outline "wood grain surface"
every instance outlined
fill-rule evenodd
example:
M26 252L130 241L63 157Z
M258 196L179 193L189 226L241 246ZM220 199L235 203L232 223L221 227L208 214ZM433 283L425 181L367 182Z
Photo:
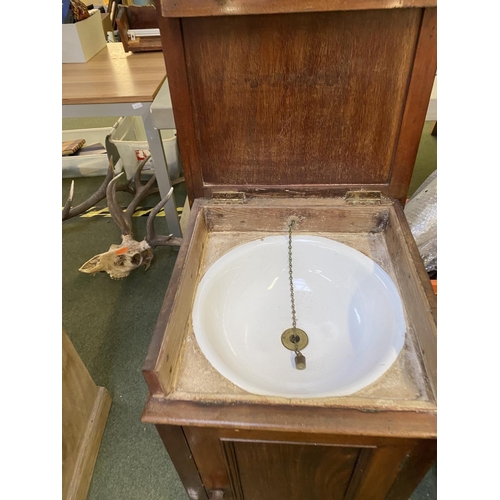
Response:
M190 313L203 259L211 252L207 238L215 233L248 232L279 226L309 196L334 192L339 195L354 185L377 186L386 195L404 202L413 168L415 144L419 141L427 91L432 85L435 15L435 0L268 0L155 0L163 16L160 20L165 59L189 198L193 206L187 237L179 255L143 370L150 390L141 421L157 424L158 430L182 428L172 440L161 430L167 448L181 442L182 455L175 455L176 468L188 475L185 484L200 488L194 464L209 498L215 490L232 500L349 498L355 500L406 498L434 459L437 428L435 399L425 400L417 411L396 398L365 400L356 405L353 397L344 406L333 403L313 406L311 402L240 399L228 403L216 382L210 387L211 393L178 390L180 366L186 359L185 333L191 328ZM398 268L397 280L403 295L414 303L406 312L413 316L426 313L411 322L418 336L425 329L418 353L418 366L433 379L435 372L432 306L421 283L421 270L413 265L416 255L401 224L402 209L384 206L360 207L343 206L331 214L312 199L301 228L319 230L328 222L349 235L361 231L376 237L383 233L391 262ZM252 212L251 206L264 204L258 192L275 195L280 191L291 198L275 196L273 209ZM227 190L252 192L232 203L220 193ZM192 379L207 381L207 370L188 370ZM427 380L417 369L403 374L418 377L426 390ZM210 202L198 198L216 195Z
M166 76L165 64L162 52L131 53L125 52L121 43L109 43L102 50L86 63L80 63L62 64L62 105L79 104L151 102L156 95Z
M176 19L160 17L159 22L162 45L169 48L164 53L166 67L169 75L168 82L172 105L178 137L178 144L182 159L188 197L191 205L196 197L203 196L203 185L202 178L199 174L199 163L191 102L189 92L183 45L181 20Z
M177 426L173 426L157 425L156 428L163 442L181 480L186 490L191 493L191 498L195 498L199 500L207 500L207 495L196 464L193 460L191 451L182 428Z
M90 485L94 467L111 404L111 398L106 389L95 384L64 329L62 335L62 464L62 499L67 500L85 500Z
M179 359L184 339L175 333L182 331L190 319L192 303L195 287L197 283L198 271L206 244L207 232L205 220L198 201L193 206L187 228L177 258L179 264L175 265L148 351L142 370L149 389L152 394L167 392L171 391L179 366Z
M424 440L419 442L410 450L400 468L400 472L393 484L385 500L397 500L409 498L412 493L422 480L429 469L436 461L437 455L437 440Z
M385 499L388 492L398 475L401 465L404 461L406 456L411 450L415 446L415 442L394 446L382 446L374 450L367 459L360 472L356 486L344 500L352 500Z
M131 5L127 6L119 5L116 19L116 23L119 33L121 42L123 45L125 52L162 51L162 46L160 36L145 37L137 36L135 40L129 39L128 33L129 29L133 30L140 29L154 29L159 27L156 8L152 5L140 5L142 6Z
M408 82L412 67L422 14L421 9L395 9L391 11L330 12L287 15L204 18L186 18L182 22L187 72L196 140L197 164L184 163L195 186L206 185L276 186L293 185L389 185L395 149L398 141ZM182 153L185 134L183 130L179 137ZM196 190L195 197L204 195Z
M269 500L282 499L296 500L315 499L330 499L343 498L348 486L359 455L360 450L356 448L285 443L245 442L234 442L225 444L234 448L237 466L239 471L239 478L244 496L240 500L249 499Z
M435 458L436 440L420 440L389 437L367 437L326 434L313 435L306 432L264 431L258 429L190 427L180 427L178 433L184 437L184 443L172 439L167 443L169 447L174 443L186 451L182 456L174 450L173 460L178 470L190 469L195 463L206 490L223 492L227 500L318 500L342 498L346 500L380 500L388 498L392 500L408 498ZM197 476L192 473L189 483L185 483L187 489L196 488ZM157 425L161 435L168 426Z
M344 10L389 9L397 8L418 7L436 7L437 0L310 0L306 2L302 0L289 0L285 2L276 0L170 0L156 0L163 16L172 17L211 16L254 14L265 14Z
M262 431L299 432L314 434L331 434L351 436L371 436L424 439L435 439L437 434L436 410L414 411L373 410L299 406L287 406L244 403L229 405L225 403L217 404L208 404L204 402L180 401L158 397L148 397L141 419L146 423L187 426L194 426L233 429L250 429Z
M421 138L422 131L436 73L437 67L437 8L424 9L423 19L415 54L415 61L411 73L402 121L400 135L394 155L392 178L394 197L400 200L404 207Z
M391 253L395 266L398 282L401 292L406 299L406 305L411 311L409 318L410 326L419 332L417 338L422 359L429 382L435 399L437 399L437 300L417 246L412 235L403 211L400 205L396 203L394 207L387 225L386 238L387 247Z

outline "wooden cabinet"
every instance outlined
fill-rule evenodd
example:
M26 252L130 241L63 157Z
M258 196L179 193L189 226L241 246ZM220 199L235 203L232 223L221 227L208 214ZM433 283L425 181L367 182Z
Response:
M436 336L435 313L436 299L399 203L386 199L372 205L351 205L344 199L315 199L258 198L246 200L194 200L189 223L143 371L151 391L143 415L143 421L155 424L191 498L204 499L213 492L238 500L271 498L275 500L340 498L377 499L403 499L408 497L435 459L436 439ZM403 301L408 328L404 350L387 373L373 384L350 396L315 399L290 399L249 394L228 381L211 366L197 345L191 321L191 307L200 277L226 251L241 243L272 234L285 234L287 218L293 214L301 219L296 231L312 234L318 233L338 241L348 242L384 267L397 285Z
M259 432L209 428L157 426L159 431L191 498L206 499L216 492L220 492L221 498L236 500L292 500L355 499L364 500L401 499L409 497L435 459L436 445L434 440L362 438L328 435L315 436L274 432ZM180 456L184 448L184 457Z
M383 0L323 1L275 1L233 0L225 2L194 0L156 1L170 91L191 208L190 219L152 339L143 370L150 391L142 419L155 425L191 499L222 498L254 500L407 499L436 457L437 378L436 371L436 299L403 212L436 69L436 3L430 0L392 2ZM290 399L250 394L232 384L214 369L200 351L193 332L191 309L201 275L225 252L238 245L268 235L287 234L286 220L292 216L298 219L297 233L321 235L350 245L374 260L394 279L403 302L408 327L404 348L391 369L376 383L350 396L316 399ZM364 193L378 191L375 201Z
M67 335L63 329L62 336L62 499L67 500L84 500L87 496L95 463L111 404L111 398L105 388L96 385Z

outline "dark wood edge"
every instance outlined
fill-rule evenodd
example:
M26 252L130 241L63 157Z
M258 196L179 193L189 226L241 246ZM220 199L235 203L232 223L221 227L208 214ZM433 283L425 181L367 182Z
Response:
M244 494L240 479L241 477L239 469L238 462L234 445L234 441L228 440L220 440L221 445L226 464L230 486L236 500L244 500Z
M350 408L337 408L251 404L246 403L232 404L225 403L215 404L199 403L148 396L141 420L146 423L201 427L306 433L319 434L332 434L358 436L386 436L398 438L435 439L437 432L436 410L416 411L363 410Z
M227 1L183 0L158 0L161 15L167 17L184 17L207 16L239 15L316 12L327 11L385 9L416 7L434 7L438 4L435 0L313 0L306 1L300 0L288 0L284 1L272 0L231 0Z
M106 388L102 387L98 387L97 394L79 448L77 461L75 467L68 490L68 498L86 498L90 486L93 472L112 402L112 400Z
M355 466L346 491L343 500L355 500L355 495L362 481L364 473L367 468L368 467L373 456L374 448L365 448L360 450L360 453Z
M191 207L195 198L203 196L201 167L200 169L199 164L196 135L193 119L193 114L184 49L181 20L177 19L158 16L159 25L165 63L168 78L168 82L172 103L173 112L177 130L178 145L182 161L184 174L186 182L186 188ZM160 0L155 0L156 8L160 9Z
M62 100L62 106L85 105L90 105L101 104L108 105L129 103L133 104L138 102L143 103L151 103L155 98L165 79L163 78L153 93L141 95L137 94L133 96L121 96L117 101L110 101L110 97L95 97L90 100L84 97L65 99ZM152 54L156 52L147 52L144 54ZM73 64L79 64L78 62Z
M128 33L129 25L128 18L126 10L126 7L120 4L116 6L118 11L116 17L116 23L122 44L125 52L129 52L128 41Z
M435 121L432 128L431 133L432 136L437 137L437 121Z
M363 465L363 470L354 495L351 496L352 500L364 500L371 497L375 490L377 493L376 497L385 499L398 475L400 469L406 458L413 448L418 445L420 440L413 440L413 442L402 443L391 446L381 446L374 450L369 458Z
M279 196L283 197L304 196L332 197L339 196L344 196L347 191L356 190L379 191L384 195L389 196L389 185L385 184L344 184L340 185L320 184L282 185L242 185L204 184L203 189L204 198L211 198L214 194L226 192L244 192L252 196Z
M157 369L157 365L160 355L160 350L165 338L165 334L170 316L170 312L174 303L183 270L183 264L186 259L190 246L190 244L200 209L200 202L195 199L190 215L183 239L167 289L153 333L152 337L145 360L143 364L142 371L150 392L154 394L164 393L163 389L158 377Z
M428 8L423 11L423 16L415 53L414 61L409 83L408 91L399 134L393 160L390 182L390 196L399 200L403 207L405 204L424 125L437 67L437 35L436 31L437 17L437 8Z
M373 450L377 448L391 446L406 446L415 443L415 438L402 438L382 436L358 436L334 434L307 434L307 433L267 431L248 429L206 428L203 431L217 436L221 442L254 442L293 444L303 445L320 444L323 446L342 447L354 447L369 450ZM200 433L201 428L191 428L196 429L196 433Z
M402 208L399 203L395 203L393 207L394 213L398 220L400 230L406 245L401 245L403 251L407 250L410 254L408 260L412 266L418 278L414 280L415 285L419 287L422 297L428 306L428 310L435 324L437 324L437 298L426 270L419 251L410 229ZM435 400L437 401L437 338L427 339L417 338L427 374Z
M434 321L437 325L437 298L428 274L426 270L416 243L414 239L403 209L399 203L394 203L393 208L404 238L407 243L407 247L411 257L411 262L413 263L419 279L416 281L421 284L421 285L427 301Z
M161 438L175 468L190 498L196 498L200 500L207 500L208 496L204 487L194 460L187 440L181 427L164 425L156 425L157 430Z
M404 498L409 498L430 468L436 462L437 454L437 441L424 441L416 443L409 453L406 460L402 466L401 470L393 484L385 500L398 500Z

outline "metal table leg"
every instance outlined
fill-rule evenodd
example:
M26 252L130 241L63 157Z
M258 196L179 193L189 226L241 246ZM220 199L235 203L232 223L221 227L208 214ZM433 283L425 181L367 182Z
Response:
M154 128L150 110L150 103L144 109L142 117L147 138L156 176L161 198L166 196L171 187L171 184L161 138L160 131ZM177 237L182 237L179 220L177 213L174 197L172 197L167 203L164 209L167 224L170 233Z

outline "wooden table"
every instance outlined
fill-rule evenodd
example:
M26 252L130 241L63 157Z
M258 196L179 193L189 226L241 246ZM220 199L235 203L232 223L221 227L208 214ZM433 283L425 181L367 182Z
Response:
M150 108L166 77L163 52L125 53L121 43L110 43L86 63L62 64L62 117L119 116L141 116L143 121L160 192L162 198L167 194L171 186L160 133L153 125ZM165 206L166 221L170 232L175 236L181 237L181 232L174 197L172 197Z

